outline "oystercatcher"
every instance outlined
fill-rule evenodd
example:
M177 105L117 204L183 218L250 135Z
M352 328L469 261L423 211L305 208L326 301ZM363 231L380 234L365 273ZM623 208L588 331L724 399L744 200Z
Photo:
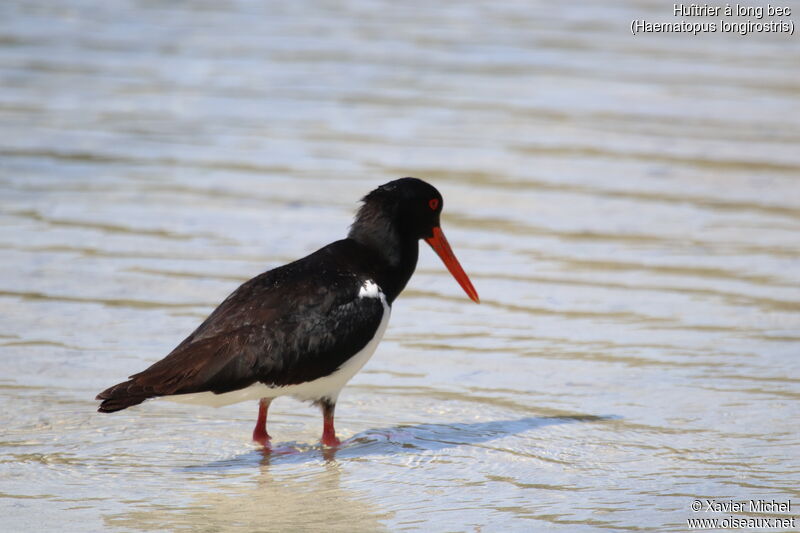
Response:
M417 264L419 239L424 239L442 259L447 268L472 300L479 303L479 296L452 251L440 227L443 198L433 186L417 178L408 177L388 182L366 195L346 238L332 243L303 258L261 274L241 285L210 314L206 320L167 356L141 372L99 394L100 412L116 412L151 398L167 396L174 400L220 406L247 400L261 399L253 439L267 447L270 437L266 428L267 410L273 398L288 395L320 405L323 413L323 445L339 446L334 427L334 408L340 391L373 354L387 326L392 303L407 284Z

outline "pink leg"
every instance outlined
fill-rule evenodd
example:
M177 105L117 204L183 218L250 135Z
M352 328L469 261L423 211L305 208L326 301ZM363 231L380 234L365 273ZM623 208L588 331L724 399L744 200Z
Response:
M320 402L322 407L324 424L323 429L323 433L321 441L323 445L332 447L339 446L342 442L335 436L334 418L335 403L328 400L324 400Z
M267 414L269 406L271 402L271 398L262 398L259 403L259 411L257 421L253 433L253 441L257 442L266 447L269 447L270 436L267 432L266 426Z

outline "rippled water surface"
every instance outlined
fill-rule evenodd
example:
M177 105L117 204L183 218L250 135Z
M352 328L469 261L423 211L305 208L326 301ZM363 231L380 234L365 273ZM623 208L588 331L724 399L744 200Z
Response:
M783 35L637 35L627 29L632 18L671 21L671 4L653 1L562 2L216 2L4 0L0 5L0 504L3 531L505 531L686 530L694 498L800 500L800 37ZM112 415L96 414L95 393L167 354L238 283L344 236L360 197L380 183L409 174L434 182L445 197L443 228L483 300L473 305L426 246L416 274L396 303L384 343L339 399L337 429L346 442L337 452L318 447L321 423L317 409L285 398L274 402L270 421L277 452L265 455L248 441L257 408L253 402L213 409L156 401Z

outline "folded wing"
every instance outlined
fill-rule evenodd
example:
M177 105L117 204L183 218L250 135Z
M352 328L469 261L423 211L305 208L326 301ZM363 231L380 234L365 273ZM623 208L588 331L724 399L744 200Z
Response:
M335 268L319 271L314 275L296 275L306 268L302 260L265 273L245 283L233 293L188 337L168 355L145 370L100 393L96 398L102 401L99 412L115 412L154 397L202 392L224 393L244 388L257 382L276 387L301 383L329 375L369 342L380 324L385 309L378 298L359 296L363 281L350 271Z

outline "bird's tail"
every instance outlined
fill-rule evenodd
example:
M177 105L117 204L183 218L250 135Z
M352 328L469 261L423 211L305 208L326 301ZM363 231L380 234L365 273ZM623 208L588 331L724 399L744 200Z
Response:
M99 412L106 413L116 412L141 403L148 399L158 395L144 391L135 384L135 380L132 379L125 382L120 383L109 388L97 395L96 400L102 401L98 409Z
M252 379L231 380L225 370L226 366L239 351L231 349L231 346L241 346L253 328L242 328L234 338L222 343L215 336L190 343L185 341L166 357L143 371L133 375L126 381L113 386L98 394L96 399L102 401L98 412L115 412L141 403L150 398L190 393L209 391L219 393L226 392L254 383ZM252 358L240 364L234 364L234 370L247 366Z

